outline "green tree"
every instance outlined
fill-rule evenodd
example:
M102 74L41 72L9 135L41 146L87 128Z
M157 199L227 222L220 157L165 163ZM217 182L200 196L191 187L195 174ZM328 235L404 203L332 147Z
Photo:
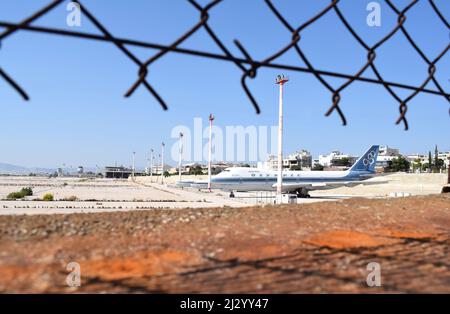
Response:
M409 171L410 167L410 162L405 158L402 156L398 156L400 157L395 158L392 160L390 165L389 168L390 171L399 172L405 172Z
M31 187L25 187L27 188L22 188L20 192L25 196L31 196L33 195L33 191Z
M351 163L349 158L348 157L344 157L342 158L334 159L332 160L332 164L335 166L342 166L347 167L351 166Z
M170 176L170 174L166 169L166 171L164 171L163 175L165 176L163 177L167 177L166 178Z
M422 171L422 166L421 159L417 158L419 159L416 159L413 163L412 168L413 166L413 170L414 172L418 169L421 173Z
M432 160L432 156L431 151L429 151L428 162L429 167L428 168L428 172L431 173L433 165Z
M436 144L435 148L435 152L434 161L435 169L438 170L439 156L438 148Z
M445 165L444 160L440 159L436 159L438 160L435 163L435 171L438 172L442 169L445 169Z
M196 165L195 167L190 168L189 173L191 175L202 175L203 173L202 167L200 165Z
M297 165L294 165L290 167L290 170L293 171L300 171L302 170L301 166Z
M314 171L323 171L324 169L323 165L319 164L315 164L313 168L311 169Z

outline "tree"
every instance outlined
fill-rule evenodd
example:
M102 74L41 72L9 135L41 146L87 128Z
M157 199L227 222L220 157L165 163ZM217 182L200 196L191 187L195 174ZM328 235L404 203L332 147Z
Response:
M435 154L434 163L436 171L438 171L439 167L438 169L439 158L439 154L437 144L435 147Z
M435 171L438 172L442 169L445 169L445 165L444 160L440 159L436 159L438 160L435 163Z
M343 158L333 159L332 161L332 165L335 166L343 166L347 167L351 166L351 163L349 158L347 157L341 157Z
M195 167L190 168L189 173L191 175L202 175L203 173L202 167L200 165L196 165Z
M168 176L169 178L170 174L167 170L165 172L164 170L163 176L167 178Z
M413 166L413 172L414 172L418 169L421 173L422 171L422 166L421 159L419 158L417 158L414 162L412 166Z
M324 169L323 165L319 164L315 164L312 170L315 171L323 171Z
M27 188L22 188L20 192L23 194L25 195L23 196L31 196L33 195L33 191L31 187L25 187Z
M431 151L429 151L428 162L429 167L428 168L428 172L431 173L433 163L432 162L432 156Z
M297 165L294 165L290 167L290 170L293 171L300 171L302 170L301 166Z
M396 172L405 172L409 171L410 167L410 163L407 159L402 156L400 156L398 157L393 159L389 167L389 170Z

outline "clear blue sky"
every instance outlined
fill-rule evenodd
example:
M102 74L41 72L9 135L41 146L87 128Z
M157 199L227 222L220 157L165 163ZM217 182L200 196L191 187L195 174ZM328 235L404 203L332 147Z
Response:
M148 78L168 103L170 111L164 112L150 94L142 87L129 99L122 96L136 79L137 67L112 44L21 31L7 38L0 49L0 66L19 82L31 96L31 102L24 102L5 82L0 80L0 102L1 108L0 141L1 145L0 162L29 166L57 167L64 163L68 165L102 166L116 163L130 165L131 151L136 151L138 165L143 167L150 147L157 149L162 139L170 146L175 142L169 135L175 125L193 126L193 117L207 117L211 111L217 116L216 125L276 125L278 88L272 83L279 70L260 69L257 78L248 82L263 111L257 115L240 86L241 71L231 63L175 54L169 54L152 65ZM348 119L348 126L342 127L337 114L325 119L324 114L330 105L331 95L311 74L286 72L291 80L286 87L285 104L285 153L306 147L315 155L337 149L357 155L371 144L378 143L400 148L404 153L425 152L437 145L443 150L449 150L450 118L448 114L449 105L441 96L420 94L409 105L408 118L411 129L406 132L394 123L398 115L398 104L381 86L355 82L342 93L342 107ZM168 44L198 21L198 12L186 0L155 1L140 0L128 1L86 0L82 1L114 35L157 43ZM255 59L267 57L287 43L291 36L271 13L262 0L226 0L211 11L210 25L236 55L240 55L231 41L238 37ZM301 46L318 69L355 73L365 63L366 54L338 20L334 11L330 11L325 17L302 33ZM427 66L400 33L377 51L376 65L387 80L419 85L427 76ZM407 29L431 59L449 43L449 32L424 0L408 13ZM366 0L342 0L340 7L358 33L370 43L375 42L395 26L396 18L382 0L382 26L371 28L366 25ZM284 0L274 2L293 25L300 24L327 4L330 0ZM37 0L0 0L0 20L18 22L49 2ZM67 29L65 3L33 24ZM202 29L184 43L182 47L221 52ZM450 53L439 62L436 76L446 90L450 90ZM303 66L302 61L291 51L276 62ZM82 27L73 30L100 33L82 16ZM450 3L445 0L435 1L450 21ZM154 54L153 50L131 48L142 60ZM401 7L410 1L394 1ZM332 79L335 87L343 80ZM364 76L374 77L369 69ZM401 95L408 95L410 91L402 91Z

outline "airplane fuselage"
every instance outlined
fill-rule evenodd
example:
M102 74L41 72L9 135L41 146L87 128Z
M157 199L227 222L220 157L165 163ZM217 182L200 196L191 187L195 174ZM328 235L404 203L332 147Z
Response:
M252 168L229 168L211 179L211 184L213 188L231 191L272 191L276 190L277 175L277 171ZM295 183L300 185L320 187L328 182L351 181L358 181L369 178L372 173L365 171L352 172L348 171L283 171L283 184Z
M375 172L375 165L379 149L379 145L373 145L346 171L295 171L287 170L282 172L282 190L285 192L295 192L300 195L312 190L328 189L335 188L339 186L352 186L363 183L367 179L373 176ZM278 172L273 170L245 167L228 168L211 179L211 187L217 189L232 191L274 191L277 187L277 178ZM196 182L190 185L197 188L205 188L208 182Z

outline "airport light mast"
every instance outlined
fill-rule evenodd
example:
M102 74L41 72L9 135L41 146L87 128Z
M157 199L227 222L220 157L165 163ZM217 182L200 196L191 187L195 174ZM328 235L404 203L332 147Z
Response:
M212 130L213 122L215 118L211 113L209 116L210 127L209 130L209 151L208 170L208 191L211 192L211 174L212 156Z
M182 172L181 173L182 162L183 146L182 139L184 135L181 131L179 134L179 180L181 183L181 178Z
M150 149L150 179L151 183L153 183L152 179L153 169L153 163L154 159L153 154L154 150L152 149Z
M133 152L132 157L132 179L134 182L135 178L135 152Z
M164 150L165 144L166 143L162 142L161 147L161 184L165 183L164 182Z
M283 144L282 140L283 126L283 85L289 81L288 77L281 75L277 75L276 82L279 86L279 114L278 137L278 150L277 173L277 182L276 203L282 203L282 183L283 161Z

